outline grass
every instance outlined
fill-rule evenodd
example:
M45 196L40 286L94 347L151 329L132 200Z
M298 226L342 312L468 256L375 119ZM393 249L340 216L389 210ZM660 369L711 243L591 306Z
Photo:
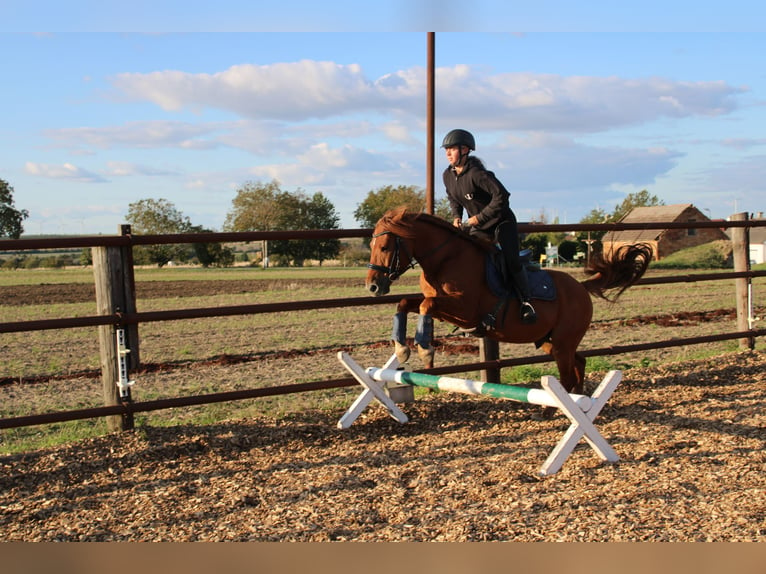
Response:
M194 267L142 267L136 268L134 274L136 281L252 280L265 279L270 280L311 279L331 276L337 278L358 278L362 267L317 267L292 268L276 267L265 269L257 267L206 268ZM0 269L0 286L78 283L94 283L93 268L85 267L59 269L43 268L29 270L21 269L14 270Z
M45 425L0 430L0 452L7 454L23 453L41 449L51 448L107 434L106 419L85 419L76 421L70 421Z
M732 251L732 245L730 241L726 240L719 240L678 251L664 258L660 261L653 262L652 267L658 269L725 269L730 267L730 263Z

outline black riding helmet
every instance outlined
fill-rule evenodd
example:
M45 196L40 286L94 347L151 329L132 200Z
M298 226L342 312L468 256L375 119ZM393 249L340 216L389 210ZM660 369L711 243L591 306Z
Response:
M443 140L442 147L443 148L454 146L466 146L472 151L476 149L474 136L468 131L461 129L454 129L447 133Z

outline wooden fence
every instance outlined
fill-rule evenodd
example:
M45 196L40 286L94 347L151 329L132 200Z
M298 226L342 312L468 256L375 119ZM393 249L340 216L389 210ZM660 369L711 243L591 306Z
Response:
M176 244L296 239L316 239L370 237L370 229L154 235L131 235L129 226L121 226L119 235L41 239L0 240L0 252L39 249L92 247L98 315L85 317L0 323L0 333L98 326L101 362L101 376L106 406L0 419L0 429L107 416L109 431L132 429L134 414L162 409L353 386L357 384L353 378L347 378L151 401L134 402L130 396L129 373L140 366L139 324L148 322L321 309L390 304L394 305L404 297L418 297L418 294L352 298L146 312L140 312L136 306L132 248L136 245ZM749 257L749 228L766 226L766 222L749 220L746 214L736 214L727 222L713 221L688 223L535 225L519 224L520 232L614 231L632 229L656 229L722 227L731 228L734 251L734 272L641 279L640 284L679 283L731 279L735 279L737 299L737 331L700 337L582 350L582 356L614 355L631 352L737 339L743 348L753 348L755 338L766 334L766 330L752 328L752 278L766 276L766 272L751 271ZM483 339L478 362L430 369L421 372L439 375L481 370L486 381L499 381L501 368L551 361L547 355L500 360L495 342Z

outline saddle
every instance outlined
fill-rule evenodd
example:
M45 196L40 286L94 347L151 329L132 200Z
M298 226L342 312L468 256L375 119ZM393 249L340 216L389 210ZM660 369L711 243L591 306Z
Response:
M483 318L481 322L476 328L468 329L459 329L464 333L476 336L484 336L488 330L496 328L498 312L505 307L508 300L519 297L516 289L512 286L505 269L505 260L500 251L496 249L487 253L486 272L486 281L490 291L499 299L494 309ZM518 254L527 278L531 298L546 301L554 301L557 295L555 284L550 274L531 261L531 250L525 249Z
M493 242L480 236L464 231L466 237L485 251L486 255L486 282L492 294L504 301L509 298L519 298L505 267L505 258L497 245ZM536 263L531 262L532 249L524 249L519 252L519 259L527 276L531 298L544 301L554 301L557 296L555 285L551 276Z
M532 253L531 249L524 249L519 254L519 259L527 275L531 298L546 301L552 301L556 299L556 288L552 278L548 272L540 268L538 264L531 262L530 258ZM505 271L505 261L501 252L496 250L487 254L486 275L486 282L493 295L502 299L517 298L516 290L508 286L511 282Z

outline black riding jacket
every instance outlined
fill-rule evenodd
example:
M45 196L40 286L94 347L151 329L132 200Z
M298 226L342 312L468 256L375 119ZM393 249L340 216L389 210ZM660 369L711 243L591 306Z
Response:
M451 165L443 173L443 180L453 217L462 219L464 208L469 216L477 216L478 224L475 229L491 237L494 235L494 231L498 224L504 221L512 221L515 228L516 218L509 205L510 194L492 172L486 169L481 161L477 157L469 156L461 174L457 174Z

